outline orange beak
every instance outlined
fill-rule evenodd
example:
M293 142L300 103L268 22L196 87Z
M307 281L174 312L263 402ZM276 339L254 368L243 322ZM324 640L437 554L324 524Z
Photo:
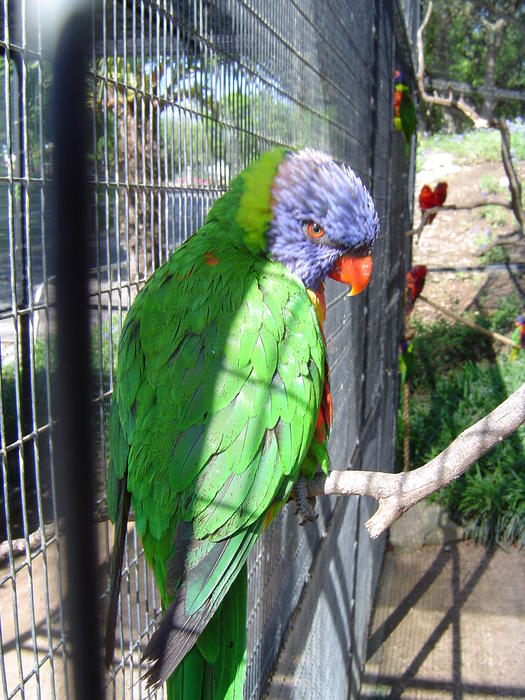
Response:
M345 255L338 259L335 264L333 271L328 276L337 281L351 285L352 288L349 296L353 296L358 294L366 288L372 274L373 265L371 256L357 257L353 257L349 255Z

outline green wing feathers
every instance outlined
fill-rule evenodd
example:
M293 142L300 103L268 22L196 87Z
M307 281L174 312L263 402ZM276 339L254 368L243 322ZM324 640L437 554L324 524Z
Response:
M223 240L220 223L211 215L202 229L185 243L154 276L137 297L127 316L119 348L119 364L110 420L111 460L108 481L108 506L111 519L118 521L125 492L129 491L145 553L154 570L166 613L144 655L156 663L148 678L155 684L166 679L201 634L203 651L213 646L203 631L238 576L273 504L286 501L303 465L312 461L310 446L323 393L325 353L321 332L311 303L301 282L278 264ZM199 662L187 656L188 672ZM231 634L239 638L237 623Z

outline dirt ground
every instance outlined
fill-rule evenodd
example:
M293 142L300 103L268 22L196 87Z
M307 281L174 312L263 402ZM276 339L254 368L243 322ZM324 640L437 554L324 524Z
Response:
M496 202L508 203L510 199L506 177L501 163L483 163L471 165L458 165L451 154L438 153L429 157L416 178L416 194L425 183L433 187L441 180L448 182L448 194L446 204L463 208L439 212L432 224L426 226L419 237L415 237L413 248L413 264L427 264L428 272L424 292L425 296L458 313L467 310L482 312L497 307L501 299L515 293L525 301L525 240L517 237L515 220L510 210L503 207L494 207L487 213L482 207L468 208L475 204ZM421 302L415 305L414 319L431 320L437 319L440 314L427 304ZM521 180L525 181L525 162L519 162L518 167ZM484 270L484 261L480 256L484 253L494 261ZM420 211L416 203L414 228L420 224ZM503 249L506 254L507 264L500 262Z

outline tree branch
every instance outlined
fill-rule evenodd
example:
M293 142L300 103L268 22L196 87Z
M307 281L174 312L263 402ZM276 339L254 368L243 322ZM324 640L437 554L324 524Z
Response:
M487 329L458 315L446 308L422 295L418 298L442 313L452 318L456 321L480 333L485 335L493 340L510 346L515 348L516 346L513 340L496 332Z
M480 116L476 110L464 100L462 96L456 98L451 89L447 98L436 94L430 95L426 92L424 84L424 77L425 65L424 56L423 33L430 19L434 3L430 0L424 19L417 33L417 44L418 66L416 77L419 94L422 100L429 104L458 109L468 117L474 124L474 128L489 128L489 122Z
M525 421L525 382L521 387L489 414L459 435L445 450L425 465L411 472L395 474L369 471L333 471L327 476L317 474L307 488L310 496L331 495L360 495L371 496L379 501L378 511L366 522L366 527L371 537L376 538L408 509L430 494L447 485L466 471L471 465L492 448L519 428Z
M472 209L490 206L499 206L507 209L512 210L512 203L497 201L485 201L487 200L465 205L459 205L451 204L433 207L431 208L422 210L422 214L420 222L417 228L406 232L406 236L416 236L416 244L424 228L429 222L430 215L442 211L472 210Z
M504 9L499 7L497 9L492 3L485 0L479 0L481 5L494 15L499 17L510 23L514 24L520 32L522 36L522 43L525 50L525 24L517 17L517 11L519 3L514 3L514 7L512 12L508 12Z
M371 496L379 501L378 511L365 523L370 536L375 539L408 509L430 494L447 485L462 474L476 461L497 444L517 430L525 421L525 382L521 387L489 414L459 435L444 451L425 465L410 472L396 474L370 471L331 471L329 475L317 474L308 485L308 496L335 495L343 496L356 495ZM26 553L39 547L55 535L54 523L44 525L44 533L38 530L27 538L0 543L0 560L19 553ZM102 505L93 516L96 523L108 520L107 506ZM131 510L128 521L133 521L135 517Z
M49 542L55 535L55 528L54 523L49 523L44 525L43 532L40 528L26 537L28 538L17 538L10 541L6 540L0 543L0 563L11 556L15 556L19 554L26 554L28 557L30 552L34 551Z
M505 119L501 118L497 122L501 137L501 150L503 166L508 180L508 184L511 196L511 208L520 228L521 235L523 235L525 230L525 214L522 205L522 190L520 182L512 161L510 145L510 136L508 126Z

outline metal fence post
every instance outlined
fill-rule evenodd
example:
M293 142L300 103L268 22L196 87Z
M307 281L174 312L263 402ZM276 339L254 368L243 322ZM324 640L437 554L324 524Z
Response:
M69 646L73 663L74 690L76 698L94 699L103 697L101 678L101 647L98 628L96 584L96 545L93 521L93 467L91 459L90 402L90 347L88 301L88 213L86 179L87 125L85 89L87 61L89 46L89 14L78 10L67 21L58 44L55 65L55 108L56 198L57 328L58 422L56 427L58 452L57 469L66 542Z

